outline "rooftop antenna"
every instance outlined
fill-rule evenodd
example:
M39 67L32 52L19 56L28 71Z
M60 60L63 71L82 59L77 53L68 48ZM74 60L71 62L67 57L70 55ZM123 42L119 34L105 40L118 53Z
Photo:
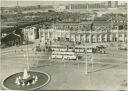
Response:
M19 6L18 0L17 2L17 6Z
M19 13L20 5L19 7L19 2L17 1L16 7L17 15Z

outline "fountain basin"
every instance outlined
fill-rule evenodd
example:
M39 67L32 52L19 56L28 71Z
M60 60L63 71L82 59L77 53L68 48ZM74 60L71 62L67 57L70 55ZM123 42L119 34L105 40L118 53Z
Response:
M3 86L5 89L16 90L35 90L41 88L41 87L46 85L46 83L47 85L50 80L50 77L47 73L43 72L29 71L28 70L28 74L29 74L32 76L27 79L21 79L20 82L26 82L24 83L30 82L30 85L29 86L25 84L24 86L20 85L18 85L14 82L16 82L16 78L20 76L21 77L22 77L24 72L22 72L16 73L6 78L3 82ZM31 84L31 83L33 79L32 77L33 75L38 77L38 79L36 83L35 84Z

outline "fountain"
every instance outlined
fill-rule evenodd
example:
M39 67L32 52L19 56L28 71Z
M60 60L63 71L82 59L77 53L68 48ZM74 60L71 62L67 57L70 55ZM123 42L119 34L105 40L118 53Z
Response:
M30 76L27 71L28 70L24 69L23 78L24 79L28 79Z
M27 54L27 58L26 62L27 68L26 70L25 68L23 72L19 72L11 75L12 76L9 76L5 79L4 80L2 83L3 83L3 87L6 89L15 90L24 90L22 91L26 90L24 91L29 90L35 90L39 88L40 88L48 83L50 79L50 77L47 73L41 72L31 71L33 70L29 71L31 70L28 71L27 69L30 69L28 59L28 52ZM24 56L25 57L26 57L25 53Z
M29 90L35 90L42 87L43 86L44 86L49 82L50 78L50 77L47 73L41 72L31 71L33 70L29 71L31 70L28 71L27 69L30 69L29 64L29 59L28 61L29 55L28 56L28 51L27 49L27 54L26 56L24 52L24 58L28 57L27 58L26 62L27 68L26 70L25 68L23 72L19 72L11 75L7 77L7 78L3 80L2 85L5 89L16 90L24 90L22 91L26 90L24 91Z
M28 86L34 84L38 81L38 77L35 75L31 75L27 73L29 72L25 69L24 68L23 76L16 77L15 83L18 85L24 86Z

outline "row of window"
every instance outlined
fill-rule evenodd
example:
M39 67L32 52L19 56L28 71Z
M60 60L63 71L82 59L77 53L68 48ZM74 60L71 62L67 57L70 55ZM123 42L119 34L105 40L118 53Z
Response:
M103 37L101 38L107 37L111 37L111 35L101 34L96 34L98 35L92 34L91 36L89 35L83 35L71 34L65 34L66 36L70 36L67 38L70 38L71 35L71 38L76 38L74 37L79 38L81 37L82 39L85 38L90 38L90 37L94 38L98 37L99 38ZM122 36L127 37L126 34L119 34L119 37L124 37ZM49 33L49 36L52 37L52 33ZM48 34L46 33L47 38L48 36ZM43 35L43 32L40 34ZM61 35L62 34L63 35L63 33L59 34ZM65 36L62 36L64 37L65 39ZM58 34L57 33L57 35L58 35ZM54 34L54 36L55 36L55 35ZM57 37L57 36L56 35L56 37ZM62 38L62 37L61 37L61 38Z

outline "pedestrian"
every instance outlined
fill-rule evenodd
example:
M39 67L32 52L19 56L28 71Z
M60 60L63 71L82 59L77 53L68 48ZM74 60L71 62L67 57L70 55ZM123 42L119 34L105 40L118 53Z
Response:
M106 53L104 50L104 55Z
M16 48L15 50L15 55L16 53Z
M21 52L23 52L23 49L21 47Z

